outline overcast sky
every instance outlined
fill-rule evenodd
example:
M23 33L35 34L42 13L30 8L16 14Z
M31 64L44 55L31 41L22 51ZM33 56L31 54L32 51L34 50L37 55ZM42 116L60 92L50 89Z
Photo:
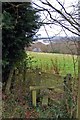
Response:
M47 37L49 34L49 37L57 35L60 36L58 35L63 36L64 36L67 34L69 36L73 35L73 34L66 30L66 34L64 32L60 26L59 25L55 26L57 25L50 25L52 26L47 25L46 24L44 28L44 26L41 27L37 34L40 34L42 38L43 37ZM64 4L65 9L66 7L67 12L69 12L70 13L73 9L71 6L76 4L78 1L79 0L58 0L63 4ZM55 6L56 8L61 9L61 6L55 1L57 0L50 0L48 1L52 3L51 4ZM48 19L50 19L48 14L46 13L48 12L43 12L45 13L41 12L40 16L41 14L41 19L44 19L47 15L48 17ZM40 6L43 6L44 7L44 5L42 5L40 1L38 0L31 0L33 1ZM59 17L55 12L56 19L58 17ZM43 0L44 2L46 1L44 0Z

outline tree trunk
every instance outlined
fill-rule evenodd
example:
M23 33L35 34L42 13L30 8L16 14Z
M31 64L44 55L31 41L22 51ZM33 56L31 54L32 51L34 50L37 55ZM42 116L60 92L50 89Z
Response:
M13 75L14 70L13 67L10 71L9 75L6 86L5 91L6 94L9 94L10 92L11 83Z

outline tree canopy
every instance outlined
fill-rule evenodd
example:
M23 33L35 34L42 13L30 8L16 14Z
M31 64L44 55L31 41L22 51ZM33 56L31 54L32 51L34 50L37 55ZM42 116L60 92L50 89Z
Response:
M3 54L2 59L3 67L2 65L3 69L3 77L5 76L17 61L19 61L23 59L25 54L24 49L25 45L28 46L29 46L33 39L33 37L39 28L39 24L36 22L39 20L39 16L33 8L30 2L25 2L27 3L22 2L18 3L20 2L3 2L2 5L2 13L3 17L2 22L2 52Z

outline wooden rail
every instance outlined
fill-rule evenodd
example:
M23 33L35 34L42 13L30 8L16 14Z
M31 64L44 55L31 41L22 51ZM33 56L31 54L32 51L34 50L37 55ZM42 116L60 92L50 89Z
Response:
M45 89L55 89L55 87L53 86L30 86L30 90L34 90Z

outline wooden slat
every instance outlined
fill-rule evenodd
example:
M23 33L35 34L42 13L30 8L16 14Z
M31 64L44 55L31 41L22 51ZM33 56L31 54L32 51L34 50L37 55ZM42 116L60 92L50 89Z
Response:
M36 91L34 89L32 92L32 103L35 108L36 106Z
M52 86L48 87L50 86L30 86L30 90L34 90L43 89L54 89L56 88Z

